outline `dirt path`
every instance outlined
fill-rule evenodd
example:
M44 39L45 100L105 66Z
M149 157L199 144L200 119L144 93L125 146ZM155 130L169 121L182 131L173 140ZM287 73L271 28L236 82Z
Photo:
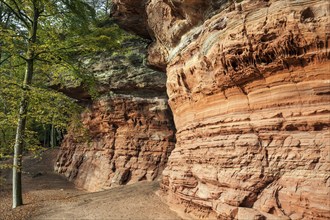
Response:
M141 182L136 184L122 187L120 187L105 191L96 193L91 193L78 196L70 201L64 200L63 202L46 206L40 210L39 214L35 219L95 219L130 219L134 220L163 219L168 219L172 220L179 219L175 213L169 210L169 208L161 202L154 192L158 189L158 182Z
M58 150L49 150L44 153L41 160L30 157L25 158L23 165L25 167L23 177L23 199L24 205L14 210L11 209L11 192L9 183L1 186L0 191L0 220L33 219L69 219L130 219L134 220L161 219L167 219L172 220L180 219L175 212L171 211L166 204L162 203L159 197L155 195L155 191L159 188L159 183L155 182L141 182L133 185L123 186L105 191L94 193L90 193L75 189L73 185L60 175L53 173L53 164ZM10 181L10 172L1 172Z

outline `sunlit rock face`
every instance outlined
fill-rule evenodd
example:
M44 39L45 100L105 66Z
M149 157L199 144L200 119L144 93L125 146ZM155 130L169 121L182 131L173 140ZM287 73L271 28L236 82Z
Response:
M95 102L92 107L83 114L82 119L85 128L89 131L86 135L91 137L87 140L83 137L78 137L73 131L66 136L61 148L57 161L57 171L64 174L78 186L90 191L96 191L119 185L145 180L151 181L157 178L163 169L167 161L169 155L174 146L174 138L171 121L171 117L166 105L166 99L161 97L157 98L148 98L119 96L114 98L106 99Z
M148 61L153 65L157 67L165 70L168 62L196 38L200 34L200 30L198 27L203 24L204 21L218 11L229 5L228 0L208 0L204 1L198 0L173 0L169 1L157 0L151 0L147 6L146 5L148 27L155 40L149 49Z
M140 42L129 54L113 55L101 55L97 62L92 64L91 70L97 80L97 91L102 94L101 98L91 102L82 115L83 129L73 125L65 137L55 166L56 171L63 174L81 188L91 191L97 191L120 185L132 183L143 180L151 181L159 177L165 166L169 155L174 147L175 138L172 115L167 103L167 97L165 89L166 77L164 73L149 69L145 64L145 53L146 44Z
M329 130L330 120L330 51L329 47L330 31L329 20L330 6L328 1L318 0L309 1L265 0L236 1L240 3L229 3L225 1L180 0L150 0L145 6L148 28L154 39L154 43L149 49L149 62L167 72L167 91L177 131L176 136L177 142L164 171L162 184L163 194L173 206L200 218L239 219L330 219L330 167L329 160L330 134Z

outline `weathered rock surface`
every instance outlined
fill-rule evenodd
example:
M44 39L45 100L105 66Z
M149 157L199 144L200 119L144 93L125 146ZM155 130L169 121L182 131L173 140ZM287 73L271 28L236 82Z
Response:
M147 0L142 0L138 1L134 0L113 0L112 3L113 4L113 8L111 11L111 17L115 19L118 24L124 29L131 31L133 31L137 34L145 38L150 38L150 33L148 32L147 23L147 15L145 9L145 5L146 7Z
M149 62L154 65L167 71L167 89L177 131L176 137L177 142L163 174L163 193L171 203L183 207L186 212L199 217L228 219L330 219L330 134L329 130L330 120L330 51L329 47L330 31L329 20L330 6L328 1L318 0L309 1L303 0L288 1L284 0L252 0L239 3L224 3L227 1L177 0L150 0L146 6L148 25L156 42L149 49Z
M175 141L172 116L168 106L165 88L166 77L164 73L151 70L144 65L145 59L140 51L145 49L145 44L141 45L127 55L100 56L98 62L92 65L94 74L97 79L99 92L104 95L92 103L82 115L83 129L71 129L63 141L56 165L55 170L62 173L80 187L90 191L96 191L115 186L145 180L153 180L159 176L164 168Z

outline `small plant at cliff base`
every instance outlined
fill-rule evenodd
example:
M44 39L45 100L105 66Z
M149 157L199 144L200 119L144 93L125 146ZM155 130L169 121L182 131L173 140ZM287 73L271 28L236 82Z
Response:
M23 151L28 149L37 150L40 144L37 139L38 131L34 131L43 125L53 125L60 130L66 128L75 114L79 112L80 108L73 100L60 93L50 89L51 85L69 86L82 85L92 89L93 78L84 71L84 66L81 57L87 57L91 54L113 49L120 48L120 44L127 36L122 34L116 26L112 25L106 28L95 26L95 9L89 5L87 0L0 0L0 142L0 156L5 156L14 150L13 165L13 209L23 204L21 186L22 157Z

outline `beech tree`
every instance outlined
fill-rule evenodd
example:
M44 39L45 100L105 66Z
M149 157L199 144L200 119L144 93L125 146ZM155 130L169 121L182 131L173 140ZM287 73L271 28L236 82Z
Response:
M122 42L133 37L121 30L112 22L108 20L107 13L110 0L0 0L0 160L3 153L7 155L12 144L14 149L13 164L13 203L12 207L15 208L23 204L22 195L22 185L21 181L23 149L27 146L33 148L37 145L35 136L39 135L32 129L25 129L29 127L48 125L59 128L64 128L74 120L75 112L79 112L79 108L72 99L50 89L51 85L62 86L69 86L85 85L92 96L95 92L92 76L86 72L87 66L85 59L90 59L98 53L119 50ZM18 108L18 112L13 110Z
M36 73L46 72L44 68L53 67L61 63L61 67L75 68L68 63L64 62L61 58L64 51L72 50L78 44L71 44L75 40L70 37L71 43L65 41L66 34L73 30L82 32L85 26L94 15L94 10L85 2L81 0L0 0L2 20L6 21L1 27L1 46L0 53L6 57L0 59L2 67L7 61L11 60L11 69L5 69L3 67L1 72L14 70L15 71L24 71L22 82L18 85L14 82L20 89L20 101L18 105L19 110L14 145L13 170L13 202L12 207L15 208L23 204L22 197L22 187L21 180L23 148L26 134L25 130L27 122L28 109L31 93L42 92L32 88L32 82ZM46 65L40 65L36 68L37 61L44 62ZM24 68L21 67L23 62Z

